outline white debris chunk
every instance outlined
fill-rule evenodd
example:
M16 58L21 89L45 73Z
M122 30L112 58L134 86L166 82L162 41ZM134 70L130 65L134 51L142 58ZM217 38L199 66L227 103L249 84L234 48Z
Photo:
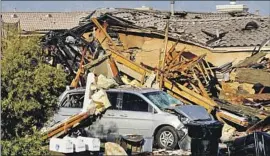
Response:
M222 131L222 137L219 139L223 142L225 142L231 140L236 131L236 128L233 127L227 124L224 124Z
M130 81L126 75L125 75L121 77L122 82L126 85L128 85L136 87L141 87L141 86L140 82L135 79L131 81Z
M96 110L95 114L99 114L100 113L106 109L111 106L110 102L105 91L101 89L98 92L94 93L91 97L93 101L94 105L95 103Z
M97 87L100 88L107 89L112 88L118 86L118 85L114 79L109 79L104 76L105 75L100 75L98 76Z
M148 76L146 81L144 85L144 87L151 88L156 76L153 72L152 74Z
M83 112L85 112L95 106L96 105L92 105L91 92L92 83L93 85L95 82L95 75L93 73L89 73L87 76L87 80L86 87L85 95L83 105Z

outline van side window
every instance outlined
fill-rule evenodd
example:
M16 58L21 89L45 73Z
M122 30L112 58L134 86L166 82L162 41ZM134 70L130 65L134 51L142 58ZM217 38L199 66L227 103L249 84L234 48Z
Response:
M115 109L113 110L117 109L116 106L117 102L117 98L118 94L117 92L107 92L107 95L109 100L111 104L111 107L108 109Z
M81 108L83 107L84 95L85 94L71 94L67 96L64 101L61 105L61 107L70 108Z
M149 112L148 111L148 105L149 105L145 100L138 96L134 94L124 93L123 96L122 106L122 110L133 111Z

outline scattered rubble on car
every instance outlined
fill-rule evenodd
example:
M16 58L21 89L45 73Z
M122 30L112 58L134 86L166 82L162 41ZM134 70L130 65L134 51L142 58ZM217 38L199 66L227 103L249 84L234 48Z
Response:
M83 106L84 106L81 112L54 124L44 128L42 131L44 132L44 138L60 137L77 130L79 129L81 125L77 124L84 122L90 124L99 116L109 107L111 106L106 93L101 87L96 87L95 77L93 73L89 73L87 77L87 82L84 101L83 102ZM106 86L106 85L110 85L110 87L112 83L108 82L106 82L107 78L103 84ZM101 80L100 79L96 82L100 82Z
M135 87L146 87L159 88L182 100L185 104L194 104L202 106L215 116L220 121L226 123L223 130L222 142L226 142L241 136L237 136L239 126L248 130L241 133L242 137L250 137L245 134L257 131L269 131L270 99L270 59L266 57L265 53L258 51L235 66L230 62L219 67L215 67L205 58L207 54L196 55L191 51L183 49L179 51L174 48L180 40L175 41L175 37L168 30L168 22L165 31L141 27L133 24L123 19L108 14L97 18L89 18L90 22L72 29L63 31L53 31L47 34L43 39L43 45L48 54L47 58L49 63L54 66L58 65L62 66L73 79L71 87L85 86L87 74L92 72L96 75L97 83L96 87L100 89L92 97L93 101L97 103L107 103L100 97L105 96L102 90L117 86L128 85ZM164 38L164 48L160 53L158 67L153 67L144 62L140 64L134 62L134 56L137 52L139 46L135 39L127 42L124 38L119 36L125 34L128 35L134 33L138 35L143 35ZM154 155L175 155L179 154L188 155L191 153L182 150L174 151L160 151L153 151ZM174 39L174 44L169 49L167 45L168 40ZM229 149L239 150L242 145L232 145ZM69 123L65 123L60 125L65 132L68 127ZM97 108L108 107L108 104L101 106L96 106ZM265 133L254 133L254 137L258 134L264 135ZM113 144L107 143L107 146L118 146ZM125 152L119 149L120 154ZM267 148L263 152L269 152ZM110 149L105 152L110 153ZM90 114L93 115L93 109Z

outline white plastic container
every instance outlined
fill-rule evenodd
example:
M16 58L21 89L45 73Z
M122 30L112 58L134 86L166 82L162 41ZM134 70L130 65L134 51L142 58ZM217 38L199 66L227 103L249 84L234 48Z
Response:
M63 153L73 153L74 151L73 147L73 143L69 140L58 138L51 138L50 141L49 146L49 150L51 151Z
M70 140L73 144L73 146L75 150L75 152L81 152L86 151L86 146L83 140L79 138L65 137L64 139Z
M91 151L100 151L100 140L97 138L83 137L77 137L82 140L83 140L83 141L86 146L86 150Z

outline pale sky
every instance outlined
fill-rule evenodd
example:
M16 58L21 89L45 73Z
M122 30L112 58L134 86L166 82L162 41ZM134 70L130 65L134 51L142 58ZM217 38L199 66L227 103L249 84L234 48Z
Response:
M158 10L170 10L170 1L2 1L2 11L6 12L7 11L13 11L15 7L17 11L33 11L37 12L42 11L60 12L65 11L85 11L94 10L98 8L106 8L110 7L117 8L134 8L144 6L152 7ZM188 11L209 12L216 12L216 5L229 4L229 1L175 1L175 10L180 11ZM260 10L260 15L270 15L270 1L237 1L236 4L246 4L249 8L249 12L253 13L257 10Z

